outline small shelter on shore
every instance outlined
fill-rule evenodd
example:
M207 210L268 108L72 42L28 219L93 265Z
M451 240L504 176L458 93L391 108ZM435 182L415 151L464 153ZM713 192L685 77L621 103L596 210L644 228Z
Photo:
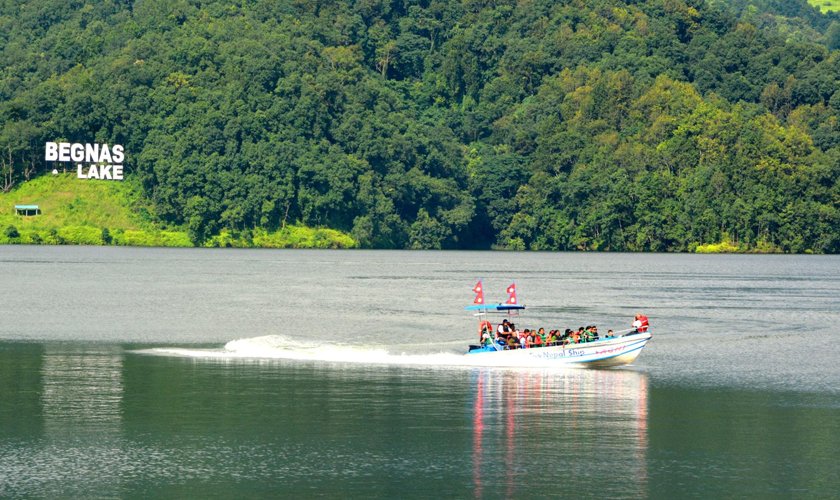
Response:
M40 215L41 213L40 209L38 205L15 205L15 210L17 215L29 216L34 215Z

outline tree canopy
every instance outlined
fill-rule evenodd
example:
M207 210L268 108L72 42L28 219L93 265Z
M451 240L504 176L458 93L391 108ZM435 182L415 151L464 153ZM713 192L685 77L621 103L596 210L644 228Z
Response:
M730 241L758 251L838 253L840 240L840 17L821 13L803 0L536 0L521 1L359 0L349 2L249 0L106 0L93 4L72 0L4 1L0 3L0 165L5 191L51 168L42 161L45 141L118 143L126 146L126 177L139 183L157 221L186 229L197 244L225 230L233 233L298 224L342 230L371 248L500 248L546 250L690 251L702 244Z

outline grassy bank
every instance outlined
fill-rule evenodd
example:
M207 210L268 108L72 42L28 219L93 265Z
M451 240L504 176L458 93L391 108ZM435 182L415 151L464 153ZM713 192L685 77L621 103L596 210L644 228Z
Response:
M43 176L24 183L7 193L0 193L0 244L65 244L188 247L194 246L185 229L179 227L167 228L155 223L149 208L135 186L128 182L81 180L70 174L61 174L54 176ZM203 246L286 248L352 248L358 246L350 236L335 230L297 226L288 226L275 232L260 229L233 234L226 231L209 239ZM40 215L28 216L17 215L14 205L39 205Z
M97 245L165 246L183 247L192 245L185 231L161 228L152 223L148 208L133 185L125 182L81 180L70 174L61 174L53 176L42 176L20 185L8 193L0 194L0 243L25 244L74 244ZM39 205L40 215L22 216L16 213L14 205Z
M284 228L270 232L260 228L235 233L225 230L210 239L202 246L209 247L256 248L309 248L330 249L357 248L357 243L348 235L336 230L325 228L311 228L303 226L289 225Z
M810 4L818 8L823 12L836 11L840 11L840 0L809 0Z
M696 253L708 254L717 253L753 253L758 254L785 253L780 249L765 241L761 241L754 245L748 245L742 244L729 240L725 240L718 243L706 244L701 244L696 246L693 251ZM812 253L808 251L804 253Z

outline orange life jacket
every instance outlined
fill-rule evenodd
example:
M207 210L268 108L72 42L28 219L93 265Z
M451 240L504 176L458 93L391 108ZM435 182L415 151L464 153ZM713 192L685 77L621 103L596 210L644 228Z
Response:
M486 330L489 334L493 334L493 329L492 324L488 321L484 320L479 323L479 330L478 328L479 336L479 341L480 343L483 339L483 334Z

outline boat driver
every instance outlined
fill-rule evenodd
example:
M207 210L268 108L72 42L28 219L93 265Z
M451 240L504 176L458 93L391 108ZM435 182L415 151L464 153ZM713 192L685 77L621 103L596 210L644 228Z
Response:
M497 338L503 338L505 339L509 338L512 331L512 329L508 319L506 317L502 323L498 325L497 332Z

